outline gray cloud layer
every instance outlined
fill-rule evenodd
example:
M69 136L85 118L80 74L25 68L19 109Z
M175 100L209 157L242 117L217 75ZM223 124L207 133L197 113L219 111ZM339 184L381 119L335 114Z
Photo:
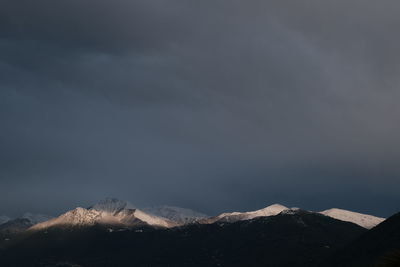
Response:
M312 209L321 209L335 206L387 216L399 209L400 170L399 77L400 48L398 1L268 1L176 1L148 0L138 1L116 0L23 1L1 0L0 7L0 115L2 125L0 135L0 213L16 214L26 211L56 213L76 205L86 205L105 196L115 196L127 199L138 205L170 204L196 208L209 214L231 209L256 209L275 202Z

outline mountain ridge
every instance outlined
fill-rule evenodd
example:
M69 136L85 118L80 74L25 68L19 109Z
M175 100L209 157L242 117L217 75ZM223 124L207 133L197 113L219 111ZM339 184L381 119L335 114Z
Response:
M286 266L318 266L321 261L330 255L331 251L341 247L368 230L348 222L340 221L318 213L294 209L287 212L283 212L275 216L261 217L229 223L201 224L190 224L171 229L159 228L144 228L121 231L105 231L100 227L74 228L68 231L58 228L50 228L45 232L34 232L17 241L11 246L6 247L0 255L0 266L28 266L33 262L38 266L137 266L141 267L150 266L194 266Z
M14 221L5 216L4 221L8 218L8 227L17 229L17 225L22 231L28 226L32 230L55 226L92 226L96 224L107 225L114 225L120 227L133 227L145 224L151 226L169 228L193 223L206 224L210 224L218 222L225 223L230 223L262 217L275 216L283 212L292 212L296 210L279 204L274 204L258 210L241 212L225 212L215 216L208 216L199 212L184 208L164 205L139 209L129 202L113 198L106 198L98 202L88 208L83 208L79 207L66 212L55 218L49 216L26 213L17 220ZM318 213L332 218L353 223L368 229L374 227L386 219L378 217L342 209L333 208L318 212Z
M219 215L201 220L198 222L203 223L228 222L234 222L244 220L248 220L253 219L259 217L273 216L278 214L283 211L289 209L289 208L280 204L274 204L258 210L246 212L231 212L223 213Z
M371 215L364 214L347 210L335 208L331 208L333 209L330 209L319 212L320 213L327 216L340 220L354 223L363 227L367 229L371 229L385 220L385 218L382 218Z

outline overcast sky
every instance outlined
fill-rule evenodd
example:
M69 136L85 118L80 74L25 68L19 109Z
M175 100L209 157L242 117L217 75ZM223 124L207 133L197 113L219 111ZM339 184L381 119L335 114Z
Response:
M400 210L400 34L400 1L339 0L335 1L305 0L297 1L179 0L62 0L58 1L0 0L0 214L17 216L26 211L56 215L77 206L87 206L105 197L119 197L139 206L166 204L192 208L213 215L222 211L258 209L274 203L314 210L336 207L385 216Z

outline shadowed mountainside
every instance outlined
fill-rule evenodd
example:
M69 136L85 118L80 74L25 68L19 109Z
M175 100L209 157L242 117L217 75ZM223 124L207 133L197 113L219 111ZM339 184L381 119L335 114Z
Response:
M252 220L229 223L216 223L207 225L195 224L168 229L156 229L148 227L141 227L128 229L103 226L60 228L54 227L41 231L26 233L13 240L9 241L0 251L0 266L53 266L58 264L84 266L316 266L334 251L355 239L367 230L354 224L337 220L320 214L297 210L282 213L276 216L256 218Z
M344 248L340 250L331 257L328 262L333 266L358 266L362 267L371 266L400 266L400 212L390 217L380 224L368 231Z

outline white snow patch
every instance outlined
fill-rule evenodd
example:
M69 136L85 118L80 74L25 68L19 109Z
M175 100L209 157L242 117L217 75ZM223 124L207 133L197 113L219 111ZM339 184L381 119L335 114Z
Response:
M150 225L157 226L170 227L172 222L164 218L163 218L148 214L140 210L136 209L134 215L137 218L144 222L145 222Z
M382 218L370 215L359 213L341 209L334 208L319 212L321 214L340 220L354 223L367 229L370 229L374 227L385 220L385 218Z

